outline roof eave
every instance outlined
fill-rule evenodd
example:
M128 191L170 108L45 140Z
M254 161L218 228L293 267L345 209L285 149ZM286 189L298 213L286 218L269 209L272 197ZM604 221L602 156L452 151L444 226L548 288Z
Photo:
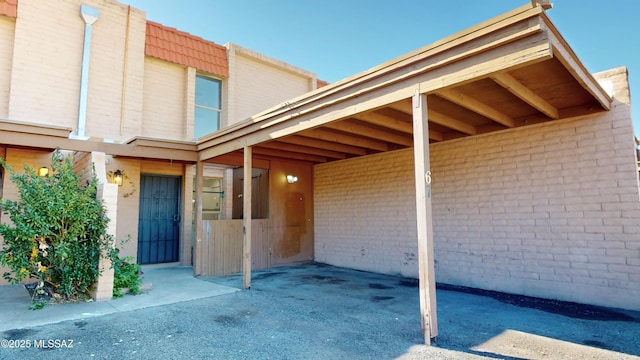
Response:
M504 62L504 69L482 69L477 76L487 76L491 72L548 59L552 56L550 45L538 16L545 11L541 6L533 7L529 4L475 26L359 74L300 96L256 115L251 118L206 136L197 142L201 160L222 154L228 150L232 151L237 149L237 145L229 145L228 143L252 132L264 132L266 128L281 129L277 132L270 132L268 136L283 136L281 123L336 104L343 100L337 99L344 94L350 94L349 98L364 98L373 92L372 87L367 88L369 83L377 83L374 90L386 86L397 85L398 79L386 80L390 74L402 69L405 73L402 80L414 77L420 92L426 92L472 80L473 72L467 73L463 76L451 76L446 82L436 82L429 80L429 73L457 62L466 62L477 53L494 51L503 45L514 43L532 37L533 45L528 45L530 50L523 51L523 55ZM402 96L410 97L416 90L415 84L410 88L403 89ZM467 49L467 45L479 41L483 43L476 49ZM345 117L359 107L354 105L347 111L341 112ZM307 122L306 126L313 126L312 122L301 117L300 122ZM413 69L418 62L423 67L418 71ZM323 121L331 121L325 116ZM215 151L212 147L221 147ZM366 110L361 107L360 111ZM205 153L201 152L210 149ZM451 53L455 54L447 57Z
M587 91L593 96L603 109L607 111L611 109L612 97L600 84L586 68L582 62L546 14L543 11L540 15L546 26L552 48L553 56L559 60L572 75L583 87Z

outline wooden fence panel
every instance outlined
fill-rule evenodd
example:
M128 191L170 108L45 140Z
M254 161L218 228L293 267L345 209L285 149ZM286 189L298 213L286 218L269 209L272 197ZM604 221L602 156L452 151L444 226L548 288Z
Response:
M252 221L252 270L257 270L269 268L271 267L271 252L269 238L268 223L268 219L257 219Z
M219 276L228 274L237 273L242 271L242 220L210 220L205 222L205 242L209 247L205 252L209 256L204 256L203 260L207 261L206 268L206 275L211 276ZM269 245L268 238L267 220L257 219L252 221L252 269L256 270L270 267Z

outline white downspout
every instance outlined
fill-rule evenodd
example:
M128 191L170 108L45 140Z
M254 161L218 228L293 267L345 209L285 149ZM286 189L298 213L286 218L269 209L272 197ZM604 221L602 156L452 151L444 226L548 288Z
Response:
M91 48L92 25L98 20L99 10L96 8L83 4L81 6L81 16L85 23L84 38L82 61L79 106L78 119L77 138L86 139L85 133L86 127L86 115L88 91L88 81L89 67Z

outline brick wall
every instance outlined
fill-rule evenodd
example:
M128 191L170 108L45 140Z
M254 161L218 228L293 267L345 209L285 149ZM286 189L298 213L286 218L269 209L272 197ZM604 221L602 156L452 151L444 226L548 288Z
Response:
M8 165L10 165L16 173L23 173L24 164L28 164L32 168L37 170L39 168L43 166L50 167L51 161L51 153L47 152L7 148L4 157ZM17 187L10 179L10 175L8 171L4 171L2 188L2 199L8 199L15 200L19 199L19 192ZM3 213L0 217L2 223L10 223L9 215ZM4 267L0 264L0 274L10 270L8 267ZM4 278L0 277L0 285L5 285L9 283ZM0 247L4 246L3 238L0 238Z
M15 45L13 55L8 117L15 120L67 126L76 129L77 125L81 66L84 31L84 23L80 16L80 5L84 3L99 9L99 19L93 26L89 79L86 135L121 140L138 131L141 115L141 105L144 53L145 13L132 8L127 26L128 7L114 1L93 1L70 0L47 2L32 0L22 0L15 28ZM126 101L122 102L123 84L127 97ZM125 48L127 48L127 61L125 66ZM121 118L125 120L121 130Z
M316 84L314 74L233 44L226 44L229 50L230 76L227 84L229 93L226 118L226 126L246 119L255 114L312 90L312 84Z
M144 76L144 97L142 134L146 136L173 139L186 139L185 104L185 91L187 70L181 66L153 58L146 58Z
M440 282L563 300L640 310L640 205L634 141L625 72L619 70L599 75L613 81L616 87L616 97L612 111L595 116L564 120L431 145L431 164L433 175L433 208L436 279ZM417 277L417 266L414 256L416 247L412 149L395 152L316 166L315 189L316 238L315 251L317 261L365 270Z
M84 25L79 13L80 3L75 4L68 1L62 2L40 2L39 1L20 1L20 13L16 20L15 39L10 100L9 117L15 120L51 124L76 128L77 118L81 59Z
M74 173L81 175L80 182L82 184L91 181L94 173L93 168L92 162L91 153L85 152L73 152L73 169Z
M9 97L13 48L13 41L15 24L15 20L4 16L0 16L0 118L4 118L8 117Z
M141 160L135 159L114 158L107 161L106 172L119 170L124 171L128 179L123 180L123 185L118 188L117 210L117 227L116 234L117 246L120 250L120 256L131 256L137 260L138 220L139 216L140 178Z
M416 223L413 174L413 160L411 151L397 151L387 153L316 166L314 175L315 259L317 261L361 270L417 277L417 262Z

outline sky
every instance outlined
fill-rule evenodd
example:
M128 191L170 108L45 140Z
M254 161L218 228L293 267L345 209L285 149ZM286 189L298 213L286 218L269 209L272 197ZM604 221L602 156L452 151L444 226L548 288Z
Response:
M529 0L313 0L119 0L147 13L147 19L184 31L222 45L231 42L315 73L319 79L334 82L380 64L528 3ZM628 69L633 105L640 102L640 0L556 0L547 14L589 71L593 73L625 65ZM640 108L633 111L635 135L640 137Z

